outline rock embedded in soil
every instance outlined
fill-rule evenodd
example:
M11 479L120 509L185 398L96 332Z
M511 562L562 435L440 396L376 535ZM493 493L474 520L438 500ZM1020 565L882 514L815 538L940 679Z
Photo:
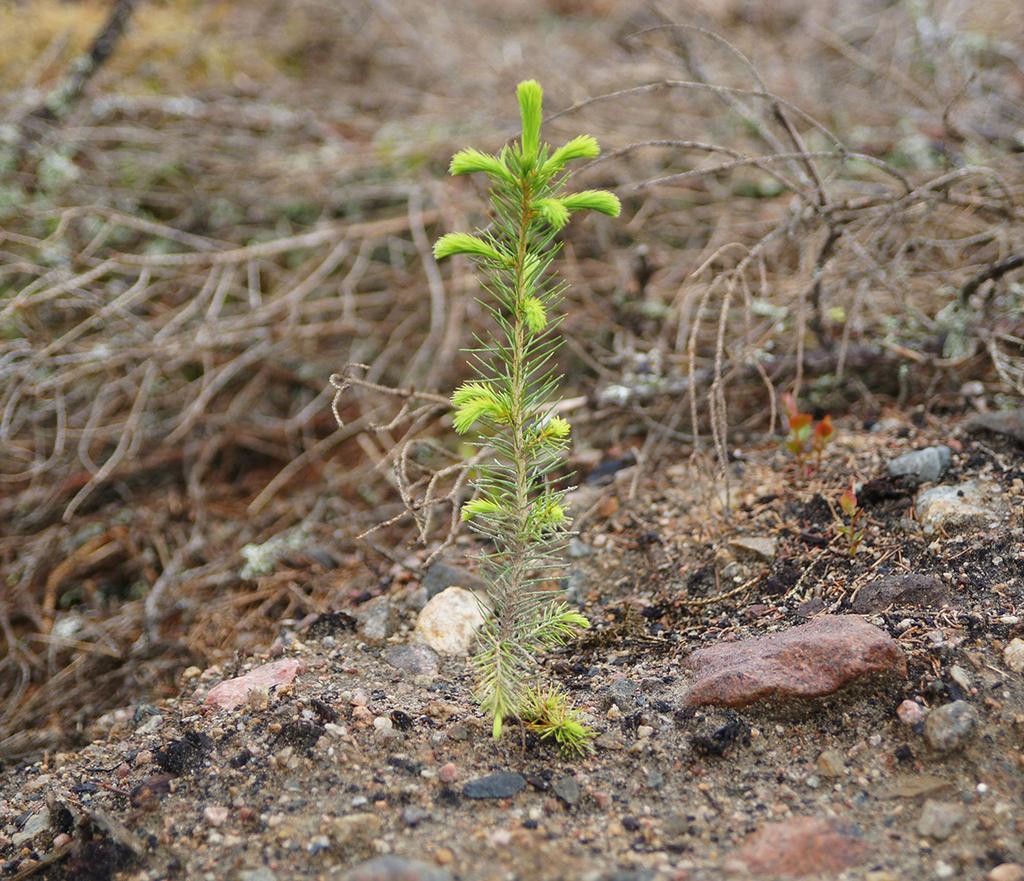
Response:
M813 622L761 637L718 644L693 652L683 663L696 675L683 701L690 706L712 705L738 708L761 701L819 697L832 694L850 682L875 674L906 675L906 659L897 643L880 629L855 616L822 616Z
M922 608L940 608L949 601L948 589L938 576L913 573L911 574L884 576L873 581L861 588L852 604L853 611L859 613L870 613L880 611L892 606Z
M452 877L447 871L420 861L392 855L388 855L371 859L356 866L343 876L343 881L451 881Z
M428 568L422 580L422 586L426 592L428 601L448 588L455 586L473 592L486 590L486 584L480 577L463 568L450 565L442 561L435 561Z
M402 645L389 647L384 654L384 660L393 667L414 676L420 676L435 677L438 671L438 656L434 650L423 644L414 643L407 645Z
M360 851L366 852L370 849L373 838L379 834L382 826L382 818L376 814L367 812L359 812L335 818L329 829L330 837L339 848L344 848L347 852Z
M935 795L947 792L953 788L952 784L944 778L931 774L908 774L897 777L877 790L878 797L884 799L915 799L924 796Z
M581 795L581 790L579 785L575 778L569 775L565 775L554 780L551 786L553 793L564 803L569 806L573 806L579 802Z
M1024 640L1015 637L1003 650L1003 660L1008 669L1014 672L1019 673L1024 672Z
M389 598L385 596L378 596L364 603L354 614L360 635L369 642L382 642L394 633L397 627L397 613Z
M924 709L915 701L907 699L902 702L897 708L897 716L904 725L913 726L923 721L925 717Z
M463 788L463 794L467 797L473 799L493 799L510 798L522 791L526 787L527 781L521 774L514 772L496 772L485 776L468 781Z
M917 831L919 835L941 841L947 840L963 822L966 816L963 806L952 802L928 799L925 803L920 817L917 824Z
M965 701L955 701L930 711L924 726L924 737L930 746L940 752L949 752L963 747L971 740L979 724L978 714L974 706Z
M888 472L890 476L907 478L914 483L932 483L938 480L950 466L952 450L947 446L939 445L907 453L892 460L888 463Z
M977 414L968 421L966 425L967 429L973 433L984 432L985 431L1009 437L1024 445L1024 408Z
M993 868L986 876L986 881L1024 881L1024 866L1017 863L1003 863Z
M860 864L867 856L867 846L859 830L854 826L830 819L802 816L782 822L767 824L748 838L727 862L727 868L748 872L757 877L770 877L790 879L812 877L819 878Z
M240 871L238 877L240 881L277 881L277 876L269 867L263 866L254 869Z
M953 532L986 527L1003 519L1006 513L1006 506L994 485L971 480L955 486L935 486L918 493L915 500L915 508L918 520L926 531L942 529Z
M209 825L216 827L220 827L227 821L229 814L229 810L226 806L220 805L208 805L204 810L204 818Z
M633 682L623 677L612 681L605 690L602 703L604 709L614 706L625 712L631 711L636 701L637 685Z
M305 664L297 659L287 658L261 665L243 676L233 678L220 683L211 690L205 699L205 703L225 709L232 710L244 703L252 692L268 692L271 688L290 684L297 674L305 670Z
M771 560L775 558L777 551L778 539L774 537L742 537L731 540L728 547L739 557L746 557L750 559Z
M11 836L11 842L16 847L22 847L50 828L51 821L49 809L44 808L30 815L22 827L20 831Z
M815 763L820 775L831 778L838 778L843 776L845 772L845 762L841 754L835 750L829 749L822 752Z
M481 602L475 594L460 587L449 587L430 599L419 615L414 636L440 654L458 656L467 655L471 651L477 631L485 620Z

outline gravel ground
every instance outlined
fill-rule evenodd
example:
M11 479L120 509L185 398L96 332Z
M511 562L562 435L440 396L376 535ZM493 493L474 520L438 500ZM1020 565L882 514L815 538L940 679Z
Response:
M179 699L109 713L87 734L90 745L3 770L0 792L0 878L303 880L307 879L689 879L745 878L1022 879L1024 858L1024 528L1024 460L1012 437L893 418L868 427L843 424L820 469L800 475L773 441L746 449L730 468L734 506L727 512L705 468L669 458L634 482L631 468L604 467L578 491L577 510L587 509L571 562L568 585L596 625L583 639L545 661L599 730L595 754L570 761L513 725L498 744L470 700L465 659L405 649L427 592L416 578L397 583L376 611L345 609L312 621L282 621L278 639L266 654L185 674ZM937 485L954 488L937 508L910 477L890 477L889 460L940 443L952 453ZM299 661L274 668L282 684L252 693L232 710L205 701L214 686L269 661ZM839 493L853 478L867 519L863 544L852 557L835 533ZM757 637L761 641L693 657L694 650Z

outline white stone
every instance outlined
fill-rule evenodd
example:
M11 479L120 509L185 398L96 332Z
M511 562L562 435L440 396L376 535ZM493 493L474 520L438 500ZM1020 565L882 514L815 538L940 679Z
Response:
M1011 671L1019 673L1024 672L1024 641L1020 638L1015 638L1003 649L1003 659L1005 664Z
M776 556L778 541L777 537L740 537L730 541L730 548L740 556L744 556L770 560Z
M218 827L223 825L227 820L229 815L229 811L227 807L222 805L209 805L204 810L204 816L206 820L211 826Z
M476 633L485 620L485 607L478 594L453 585L430 599L419 615L415 630L414 637L442 655L467 655L471 651Z
M1006 506L994 486L972 481L953 486L936 486L918 493L915 502L915 508L918 520L924 529L956 531L972 528L984 528L1002 519L1006 513Z

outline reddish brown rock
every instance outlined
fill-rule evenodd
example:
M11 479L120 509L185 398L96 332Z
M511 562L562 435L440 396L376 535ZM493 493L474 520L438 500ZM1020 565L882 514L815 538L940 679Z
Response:
M267 692L271 687L290 684L298 673L305 669L303 662L296 659L283 659L262 665L242 676L221 682L210 691L206 698L205 703L227 709L233 709L246 701L250 693L257 691Z
M781 822L768 824L749 837L727 862L729 868L748 872L757 878L797 879L812 876L818 878L857 865L866 858L868 849L857 827L832 820L804 816Z
M894 640L881 630L856 616L823 616L810 623L759 638L723 643L695 651L684 663L696 675L685 701L690 706L709 705L741 707L763 700L818 697L831 694L850 682L867 675L891 672L906 675L906 661L902 651Z

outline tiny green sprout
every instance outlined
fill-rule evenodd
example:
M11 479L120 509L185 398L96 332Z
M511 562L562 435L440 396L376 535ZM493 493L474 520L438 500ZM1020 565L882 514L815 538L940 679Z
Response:
M839 501L840 509L848 521L835 526L837 535L844 539L850 556L855 556L862 542L865 530L860 525L860 520L863 514L863 510L859 505L853 482L841 495Z
M562 690L552 686L531 688L526 694L520 714L529 729L537 733L541 740L553 740L565 755L581 757L593 751L594 731L584 723L578 711L570 705L568 698Z
M543 89L532 79L516 87L522 126L520 138L491 155L469 147L454 154L450 165L451 175L483 173L491 186L492 221L485 232L444 234L433 247L437 260L463 254L476 263L494 300L486 303L494 320L494 339L481 341L471 354L477 376L452 393L454 429L461 434L480 433L479 446L493 451L472 479L473 496L461 509L461 519L482 538L481 561L493 610L480 631L474 658L477 700L492 719L493 736L500 737L506 719L517 717L574 754L585 752L591 736L561 692L540 686L537 654L565 644L590 625L586 618L541 588L561 571L571 520L566 510L564 465L571 434L570 423L557 412L557 379L549 365L561 342L553 332L561 320L556 311L566 287L550 269L560 247L555 238L577 212L591 211L614 217L620 213L620 202L610 191L565 192L567 163L599 155L598 141L588 135L577 136L555 149L541 141Z

